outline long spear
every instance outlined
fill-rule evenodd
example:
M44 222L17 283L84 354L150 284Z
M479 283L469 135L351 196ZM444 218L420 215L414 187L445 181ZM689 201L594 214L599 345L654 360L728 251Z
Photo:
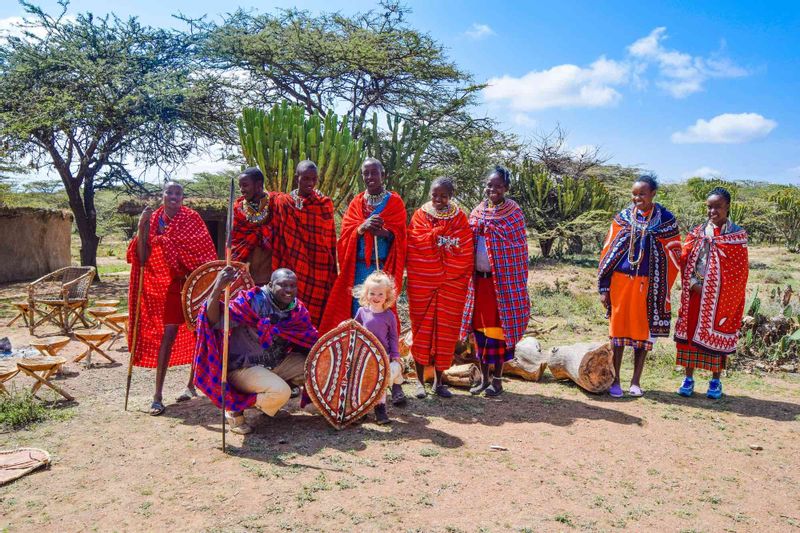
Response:
M140 262L137 281L137 294L135 302L136 307L134 316L133 327L129 349L130 355L127 372L127 378L124 409L126 412L127 410L132 374L132 370L138 334L138 327L141 305L141 297L143 285L144 264Z
M225 454L226 451L226 397L228 390L227 378L228 368L229 342L230 320L229 306L230 294L230 284L225 286L224 301L224 318L222 368L222 396L221 400L222 412L222 449ZM233 220L234 186L233 177L230 182L230 187L226 226L225 257L227 268L231 263L231 244Z

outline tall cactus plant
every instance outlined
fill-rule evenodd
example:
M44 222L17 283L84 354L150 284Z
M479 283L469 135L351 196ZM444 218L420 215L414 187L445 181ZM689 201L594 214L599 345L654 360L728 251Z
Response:
M265 188L275 191L288 192L294 187L293 179L296 166L301 160L310 159L318 165L319 171L318 189L333 200L335 206L338 210L357 187L360 167L365 155L363 143L353 138L345 120L331 110L322 118L317 112L307 116L304 106L284 102L275 105L269 110L245 108L237 122L242 152L248 165L260 167L265 177Z
M367 154L380 160L387 171L387 187L399 193L404 200L410 212L422 205L427 200L433 173L421 169L422 156L431 142L430 130L423 126L417 126L396 116L386 115L386 130L381 130L378 125L378 114L374 112L370 126L364 128L364 138Z

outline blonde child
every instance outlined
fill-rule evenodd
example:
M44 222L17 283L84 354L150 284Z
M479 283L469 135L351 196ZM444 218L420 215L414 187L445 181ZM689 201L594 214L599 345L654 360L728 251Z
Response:
M370 274L362 285L354 288L354 296L358 299L361 306L356 313L354 319L365 327L376 336L385 349L390 359L390 377L392 396L392 403L397 406L405 404L406 398L401 387L403 377L398 344L398 329L396 315L390 310L396 300L396 291L394 282L390 276L380 270ZM375 409L376 424L383 425L391 423L387 415L386 408L386 392Z

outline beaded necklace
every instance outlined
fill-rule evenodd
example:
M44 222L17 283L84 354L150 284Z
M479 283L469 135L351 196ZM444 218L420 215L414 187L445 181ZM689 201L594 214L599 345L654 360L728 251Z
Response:
M632 225L631 234L631 238L629 242L628 253L628 261L631 266L636 267L638 275L638 268L644 257L644 237L655 208L653 207L643 223L638 222L638 208L634 207L632 212L631 221ZM637 257L634 259L635 242L637 239L636 231L639 231L638 239L641 243L640 249Z
M373 208L378 205L382 202L388 197L390 193L384 189L382 192L374 195L367 192L364 197L367 204Z
M486 203L487 201L487 207L490 208L496 208L503 205L505 203L505 199L504 197L503 201L497 204L494 204L491 200L487 198Z
M253 224L261 224L269 215L269 196L265 195L264 197L255 202L250 202L245 200L242 204L242 211L244 214L247 221Z
M448 202L447 207L443 210L439 210L433 206L432 202L428 202L423 206L423 210L428 214L438 219L449 219L454 217L458 212L458 206L453 202Z
M299 195L299 189L295 189L290 192L291 197L294 199L294 205L298 210L302 210L303 208L305 198ZM314 194L321 195L320 191L314 188Z

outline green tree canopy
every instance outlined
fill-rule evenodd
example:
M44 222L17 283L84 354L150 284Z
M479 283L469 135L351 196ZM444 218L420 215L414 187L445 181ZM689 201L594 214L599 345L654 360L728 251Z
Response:
M81 239L81 263L95 266L98 242L95 194L97 190L121 181L130 186L138 184L127 169L167 168L179 164L207 140L233 139L234 117L228 109L224 81L209 69L197 50L203 34L160 29L141 25L135 18L123 20L113 16L100 18L88 13L71 18L64 17L68 4L67 0L61 0L61 14L54 16L24 1L28 26L42 29L0 42L0 142L9 147L9 151L32 162L37 168L52 165L63 182Z

